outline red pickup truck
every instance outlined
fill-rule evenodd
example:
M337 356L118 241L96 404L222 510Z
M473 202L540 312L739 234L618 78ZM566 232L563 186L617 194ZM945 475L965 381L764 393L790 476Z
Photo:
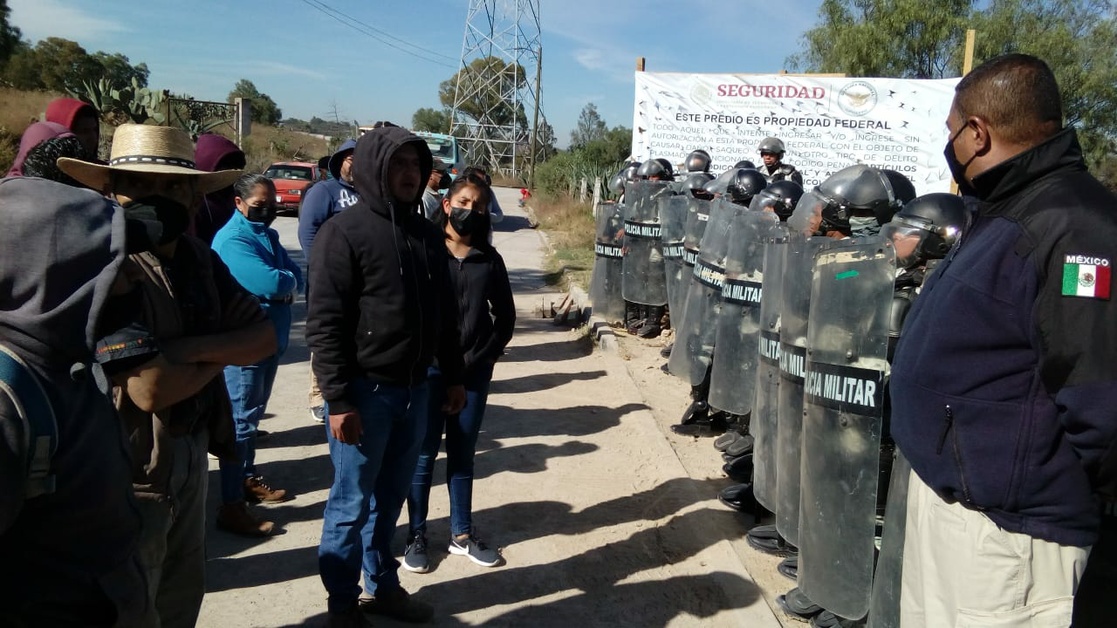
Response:
M319 169L317 164L306 162L277 162L268 167L264 174L275 183L277 194L276 200L279 209L293 211L297 214L304 191L310 183L319 179Z

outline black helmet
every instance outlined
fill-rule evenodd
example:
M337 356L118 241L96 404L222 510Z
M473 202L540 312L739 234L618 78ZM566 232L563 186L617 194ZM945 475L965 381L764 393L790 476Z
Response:
M774 153L778 155L783 155L785 152L785 146L781 139L773 137L767 137L761 141L758 147L758 152L763 153Z
M706 197L705 186L715 178L707 172L693 172L680 182L679 193L700 197Z
M742 160L737 162L734 166L735 169L756 169L756 165L752 161L746 160Z
M699 172L708 173L711 165L711 159L709 154L703 149L697 149L688 154L684 162L684 166L687 172L691 173L695 173Z
M754 197L750 205L749 210L772 211L784 222L790 217L804 192L803 188L792 180L779 180L771 183Z
M873 218L877 225L884 225L903 204L896 199L889 179L881 170L862 164L857 164L836 172L811 191L803 196L789 222L789 226L794 230L806 233L824 233L831 230L847 233L851 232L850 218Z
M726 192L734 204L749 206L754 196L767 186L767 179L756 170L743 168L735 171L727 186Z
M670 172L664 168L663 163L656 159L649 159L641 163L637 172L638 179L649 179L654 177L660 180L665 180L670 176Z
M626 169L622 169L616 173L613 178L609 181L608 188L614 195L618 197L624 193L626 180Z
M911 201L917 197L917 193L913 182L906 176L897 171L889 169L881 169L891 184L894 196L900 203L905 204Z
M663 180L673 180L674 176L673 166L669 160L665 158L656 158L655 161L659 162L663 167L666 174L664 175Z
M638 173L641 163L633 161L626 164L626 165L622 170L626 182L633 182L639 179Z
M944 193L931 193L919 197L909 202L893 216L892 220L882 227L882 234L892 240L895 246L897 267L907 268L927 260L944 258L959 238L968 221L968 213L960 196Z

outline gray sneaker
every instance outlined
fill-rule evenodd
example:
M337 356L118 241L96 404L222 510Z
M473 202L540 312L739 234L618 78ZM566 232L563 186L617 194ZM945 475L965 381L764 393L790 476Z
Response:
M325 407L321 405L317 405L309 408L310 415L313 421L320 423L325 423Z
M471 533L466 539L459 541L455 537L451 537L448 547L449 554L465 556L478 565L486 567L492 567L496 565L501 561L501 557L498 551L490 548L476 536Z
M429 562L427 552L427 542L424 536L420 533L413 536L407 545L403 559L403 567L409 571L416 573L427 573L429 570Z

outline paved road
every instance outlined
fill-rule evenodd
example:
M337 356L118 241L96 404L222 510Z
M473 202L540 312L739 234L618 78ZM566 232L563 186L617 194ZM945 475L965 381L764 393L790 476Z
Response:
M764 598L742 565L736 544L725 537L741 527L736 515L718 506L712 498L727 481L713 473L690 473L649 408L621 356L595 351L584 334L560 328L539 317L538 307L562 300L543 283L544 242L516 206L516 191L502 188L499 198L507 213L493 240L509 267L519 315L515 337L505 359L498 364L477 455L473 521L484 538L503 549L506 564L487 570L443 551L449 528L442 460L436 468L430 518L433 570L424 576L401 571L403 584L415 597L436 606L435 626L780 626ZM322 425L310 421L306 408L308 368L303 332L303 303L298 303L290 348L281 365L264 427L272 435L259 444L259 469L272 485L295 491L296 500L262 509L284 532L267 540L242 539L217 530L209 523L207 593L199 626L215 627L324 625L325 594L317 575L316 553L323 507L332 475ZM294 219L283 217L276 224L285 245L299 258ZM216 513L218 486L216 463L210 463L210 514Z

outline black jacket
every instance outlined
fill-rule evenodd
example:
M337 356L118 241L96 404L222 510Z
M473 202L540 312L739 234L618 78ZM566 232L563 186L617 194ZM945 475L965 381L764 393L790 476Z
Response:
M461 345L467 370L477 363L497 361L512 336L516 317L513 297L505 264L501 256L494 249L480 250L474 247L464 259L449 258L450 275L455 289L459 314Z
M404 129L391 127L368 132L358 141L354 155L354 183L361 201L322 225L310 255L307 342L314 355L311 365L332 414L356 409L346 390L351 379L363 376L377 382L409 386L426 378L426 371L436 355L448 385L462 383L462 354L458 340L457 310L449 278L444 234L414 211L432 167L432 157L424 142ZM421 159L420 180L413 199L395 200L388 193L387 177L390 158L404 143L414 145Z
M959 243L928 279L906 322L891 369L892 435L922 480L943 497L982 511L1001 528L1065 545L1088 546L1095 542L1099 520L1098 493L1111 500L1117 495L1117 471L1114 467L1117 438L1117 304L1109 294L1114 281L1109 269L1117 259L1117 199L1087 172L1074 131L1069 129L974 178L977 216ZM1075 265L1096 263L1100 269L1080 279ZM1098 298L1077 296L1080 285L1097 286Z

